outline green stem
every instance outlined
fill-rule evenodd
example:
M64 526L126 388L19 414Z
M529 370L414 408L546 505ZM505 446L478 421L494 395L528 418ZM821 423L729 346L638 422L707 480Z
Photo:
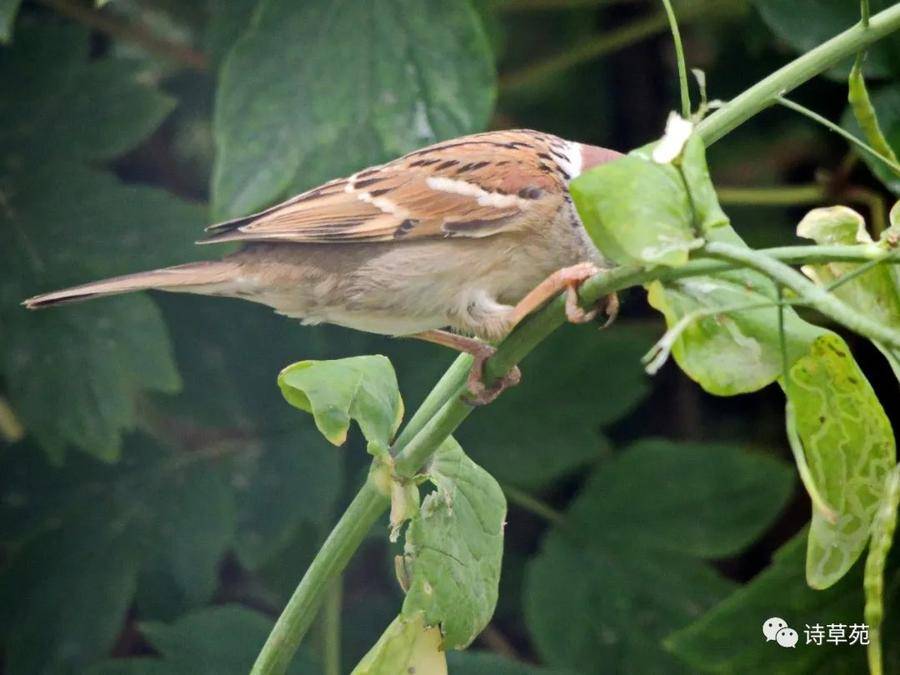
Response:
M796 186L750 187L716 187L716 193L721 204L730 205L778 206L790 206L819 204L827 200L828 195L825 187L817 184Z
M673 39L676 56L682 112L683 119L690 119L691 113L691 106L686 65L680 33L676 17L670 0L662 0Z
M267 639L251 671L251 675L282 673L286 671L303 637L313 622L324 595L330 589L332 580L340 575L349 560L375 523L388 507L389 499L379 492L371 480L367 480L345 511L305 573Z
M341 617L342 595L342 580L339 574L331 583L326 599L323 615L323 642L322 646L323 666L323 675L342 675L341 668Z
M825 42L776 71L724 105L700 123L697 129L707 145L711 145L751 117L775 103L778 96L786 93L894 31L900 28L900 3L871 16L868 27L858 24Z
M857 333L895 348L900 348L900 333L861 314L781 261L751 249L720 242L709 242L701 250L713 257L757 270L803 298L807 304L839 324L843 325Z
M874 148L833 122L813 111L801 105L782 96L778 96L776 99L778 103L790 109L800 113L813 120L821 124L833 132L841 136L853 144L868 152L882 162L900 176L900 164L881 153Z

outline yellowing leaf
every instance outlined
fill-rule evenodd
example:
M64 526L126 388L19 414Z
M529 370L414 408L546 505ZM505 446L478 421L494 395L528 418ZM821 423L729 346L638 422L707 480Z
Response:
M447 675L446 657L441 647L441 634L439 628L426 626L424 616L421 612L408 616L398 616L389 626L376 643L353 670L351 675L398 675L404 673L415 673L415 675Z
M813 588L827 588L844 575L861 553L868 539L871 524L883 491L884 481L895 460L895 440L888 420L874 392L841 338L829 333L818 338L811 344L809 354L797 360L791 368L787 394L795 411L798 431L802 439L808 465L818 489L838 517L832 525L819 510L814 510L808 543L807 566L807 581Z

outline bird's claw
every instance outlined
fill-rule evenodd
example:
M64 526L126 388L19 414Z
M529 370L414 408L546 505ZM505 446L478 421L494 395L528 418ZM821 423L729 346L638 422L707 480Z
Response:
M516 365L489 387L484 382L484 364L497 350L489 345L484 345L484 349L473 355L474 361L467 380L469 395L464 396L464 401L468 404L475 406L482 406L490 403L498 397L503 391L509 387L518 385L521 380L521 371Z

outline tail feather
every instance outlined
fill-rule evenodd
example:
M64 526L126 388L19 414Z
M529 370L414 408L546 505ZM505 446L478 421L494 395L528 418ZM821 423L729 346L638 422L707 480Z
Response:
M215 287L220 287L231 279L236 271L236 263L226 260L220 261L204 261L115 277L35 296L26 300L21 304L30 309L37 309L59 304L78 302L99 297L152 289L171 291L194 292L209 292Z

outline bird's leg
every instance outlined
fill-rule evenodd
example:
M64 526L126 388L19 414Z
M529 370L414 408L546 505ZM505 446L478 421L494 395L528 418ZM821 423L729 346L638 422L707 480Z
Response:
M514 308L512 325L514 326L562 290L566 291L565 311L567 319L573 323L583 323L591 321L596 317L601 304L608 317L604 327L612 322L618 313L619 305L618 296L614 293L609 295L593 309L585 310L579 305L578 289L583 282L600 272L599 268L590 263L585 262L557 270L528 293Z
M467 386L472 395L467 400L476 405L484 405L491 402L508 387L517 385L521 379L521 372L516 365L494 384L488 388L483 382L484 370L484 363L497 351L494 347L479 340L441 330L430 330L410 335L410 337L438 344L462 352L472 354L474 361L467 380Z

